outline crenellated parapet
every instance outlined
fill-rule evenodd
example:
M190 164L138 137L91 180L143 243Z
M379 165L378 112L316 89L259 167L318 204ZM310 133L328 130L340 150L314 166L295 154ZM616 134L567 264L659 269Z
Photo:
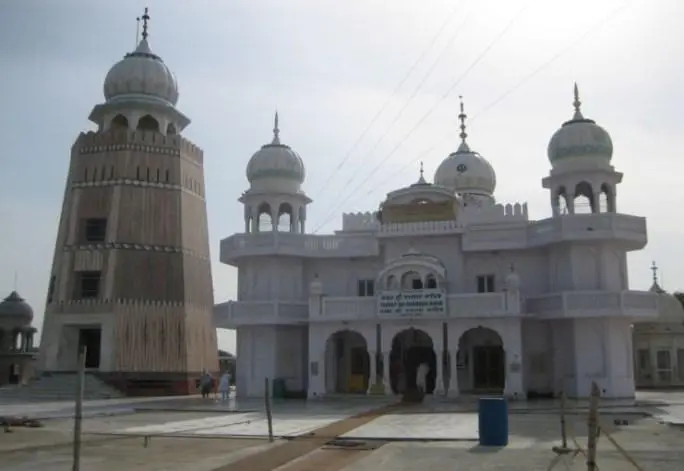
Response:
M459 221L466 225L475 223L502 223L520 221L527 221L529 220L527 203L509 203L507 204L498 204L491 206L478 207L468 206L462 208L460 214Z
M379 225L378 216L378 212L358 212L356 213L343 213L342 220L343 218L343 224L342 231L349 232L353 232L374 231L378 229Z
M74 146L80 154L87 154L111 151L136 150L151 153L162 153L182 156L201 164L203 160L203 150L180 135L164 135L156 131L134 130L111 130L106 132L99 132L91 131L80 134Z

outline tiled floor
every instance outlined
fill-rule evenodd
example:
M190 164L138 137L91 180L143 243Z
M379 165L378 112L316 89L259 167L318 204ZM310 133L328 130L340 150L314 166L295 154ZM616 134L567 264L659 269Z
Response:
M476 413L432 413L428 414L391 414L380 417L342 436L343 438L404 440L409 439L432 440L476 440L478 436L478 419Z

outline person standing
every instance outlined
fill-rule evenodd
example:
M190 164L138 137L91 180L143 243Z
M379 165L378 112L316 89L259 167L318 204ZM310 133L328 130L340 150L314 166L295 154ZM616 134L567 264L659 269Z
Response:
M225 401L228 399L230 391L230 383L231 377L230 372L224 371L220 378L218 388L219 392L221 395L221 401Z
M422 363L417 367L416 380L416 385L422 397L426 391L426 380L430 369L427 363Z
M200 391L203 398L208 398L211 392L213 379L212 375L205 370L204 369L200 378Z

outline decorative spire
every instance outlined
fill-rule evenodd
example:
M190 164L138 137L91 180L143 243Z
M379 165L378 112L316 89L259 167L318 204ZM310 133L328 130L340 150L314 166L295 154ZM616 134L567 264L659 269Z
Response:
M276 145L280 145L279 132L280 132L279 127L279 117L277 109L275 112L274 123L273 133L274 135L273 137L272 144Z
M137 16L136 21L136 26L135 43L135 47L137 47L139 42L140 34L140 22L141 18Z
M650 291L656 293L665 293L664 289L659 285L658 280L658 275L657 273L659 268L657 266L655 261L653 261L651 266L650 268L653 274L652 276L653 282Z
M463 96L459 96L460 104L460 113L458 117L460 121L460 129L461 131L459 136L462 141L458 149L458 152L467 152L470 150L468 145L466 139L468 135L466 131L466 121L467 115L464 111L464 107Z
M424 168L423 161L420 161L420 168L419 172L420 174L419 179L417 183L421 184L425 184L426 182L424 178Z
M581 111L581 106L582 102L580 101L579 94L578 86L576 82L574 84L574 100L573 105L575 110L573 118L575 120L580 120L584 119L584 118Z
M145 7L143 16L141 17L143 21L142 36L143 40L146 40L148 36L148 22L150 19L148 7Z

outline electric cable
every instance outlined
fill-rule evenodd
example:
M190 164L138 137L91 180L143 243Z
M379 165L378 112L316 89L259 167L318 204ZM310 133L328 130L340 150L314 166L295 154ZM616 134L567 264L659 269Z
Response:
M561 57L571 50L586 39L599 28L609 21L613 20L629 6L633 5L636 1L626 1L594 23L580 35L546 61L532 71L531 73L527 74L512 87L508 89L501 95L484 107L470 118L469 122L472 124L472 122L499 104ZM415 165L424 156L447 140L452 138L453 131L450 131L439 143L420 153L419 156L408 162L395 172L369 190L364 196L368 196L376 192L380 186L390 181L408 169L411 165Z
M506 25L456 80L440 98L421 118L414 126L399 142L362 181L361 183L354 188L346 198L345 198L324 218L324 222L320 224L314 229L313 233L315 233L333 218L341 206L347 202L385 163L422 124L453 91L460 83L504 36L510 30L521 15L535 0L531 0L524 5L511 19Z
M354 151L389 105L399 92L402 87L435 44L444 31L459 11L460 4L458 4L447 17L437 32L421 52L417 60L413 63L392 93L383 104L359 136L333 171L317 191L311 193L314 197L327 187L337 173L351 157Z

